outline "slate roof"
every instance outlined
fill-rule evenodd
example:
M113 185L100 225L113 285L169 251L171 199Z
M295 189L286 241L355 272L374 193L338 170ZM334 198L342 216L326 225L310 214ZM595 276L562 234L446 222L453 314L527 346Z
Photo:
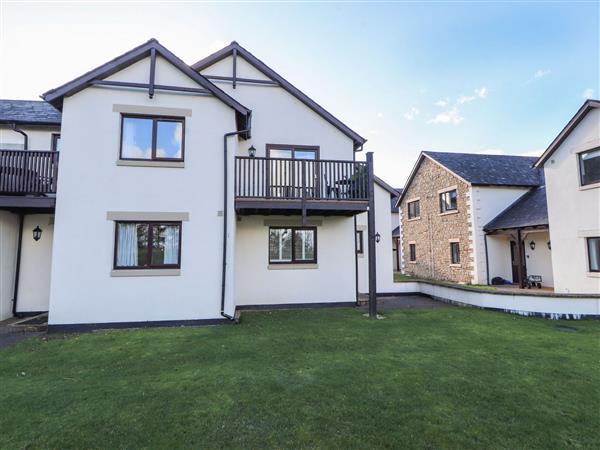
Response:
M400 226L398 226L393 230L392 235L393 238L400 237Z
M423 154L431 158L455 174L474 185L523 186L539 186L541 182L541 170L532 167L539 158L508 155L488 155L464 153L456 153L423 151Z
M532 189L523 195L486 225L484 226L484 230L488 232L498 230L542 226L549 226L548 218L546 194L545 186L540 186Z
M391 198L391 212L393 213L397 213L399 212L399 208L397 205L399 198L403 191L403 188L395 188L396 192L397 190L398 195L393 195Z
M41 101L19 100L10 100L0 99L0 123L34 124L45 125L61 125L61 113L47 102Z

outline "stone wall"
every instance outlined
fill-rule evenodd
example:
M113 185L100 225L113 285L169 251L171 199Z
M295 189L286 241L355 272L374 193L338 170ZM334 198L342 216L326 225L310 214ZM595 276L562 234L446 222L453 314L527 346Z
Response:
M472 247L470 224L470 186L425 156L401 203L402 238L403 252L403 265L405 273L422 278L463 283L471 283L473 270ZM457 212L440 214L439 192L455 186L457 190ZM417 198L420 200L420 218L408 220L407 203ZM451 261L450 241L460 242L460 264L452 266ZM416 262L410 262L409 243L416 243Z

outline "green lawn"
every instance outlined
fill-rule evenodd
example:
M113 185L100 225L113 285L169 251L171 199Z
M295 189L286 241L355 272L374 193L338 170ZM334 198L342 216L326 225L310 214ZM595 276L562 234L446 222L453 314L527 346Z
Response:
M396 282L416 281L418 280L415 277L397 272L396 271L393 275L393 281Z
M240 326L102 332L31 340L0 351L0 448L237 448L456 448L530 449L600 448L600 321L553 321L466 308L450 307L432 310L398 310L386 313L386 320L370 321L355 309L289 311L244 313Z

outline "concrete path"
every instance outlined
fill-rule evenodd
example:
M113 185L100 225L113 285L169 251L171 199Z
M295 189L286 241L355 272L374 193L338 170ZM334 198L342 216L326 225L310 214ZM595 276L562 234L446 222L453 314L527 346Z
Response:
M382 311L400 309L431 309L452 307L452 305L432 299L426 296L418 295L399 295L395 296L378 297L377 299L378 311ZM361 308L368 309L368 305L365 305Z
M19 342L32 337L41 336L47 334L43 331L32 331L19 327L9 326L19 319L12 318L0 322L0 349L12 346Z

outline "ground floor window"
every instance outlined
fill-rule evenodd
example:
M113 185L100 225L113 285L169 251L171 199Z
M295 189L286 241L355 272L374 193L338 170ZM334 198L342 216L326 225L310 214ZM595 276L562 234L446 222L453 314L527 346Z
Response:
M588 257L589 271L594 272L600 272L600 237L592 237L588 238L587 237Z
M412 243L410 244L409 245L409 259L411 262L415 262L416 260L416 244Z
M364 239L364 234L362 230L358 230L356 233L356 250L358 254L363 254L364 252L364 242L363 237Z
M181 222L145 222L121 221L116 223L114 265L114 269L150 269L179 268L181 251Z
M316 245L317 231L315 227L269 227L269 263L274 264L297 263L317 263L317 252Z
M451 258L451 264L460 264L460 250L459 243L457 242L451 242L450 244Z

